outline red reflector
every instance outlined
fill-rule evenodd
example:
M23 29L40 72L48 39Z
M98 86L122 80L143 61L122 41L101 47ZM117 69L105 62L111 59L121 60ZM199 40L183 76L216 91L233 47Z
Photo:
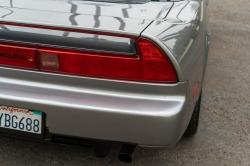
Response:
M40 53L39 55L40 63L40 67L41 69L50 70L59 70L59 59L57 54L56 54Z
M198 81L194 89L193 94L193 98L194 98L198 88Z
M28 45L24 45L11 43L1 43L0 46L0 64L13 66L29 68L36 68L35 53L35 46Z

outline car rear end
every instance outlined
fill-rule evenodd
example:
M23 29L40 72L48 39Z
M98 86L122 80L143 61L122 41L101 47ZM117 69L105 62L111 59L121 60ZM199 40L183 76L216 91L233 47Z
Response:
M174 145L182 136L188 124L190 117L189 98L190 94L188 82L183 78L177 60L157 38L141 34L154 19L124 18L119 18L108 16L90 17L84 14L77 14L82 20L75 18L73 14L45 11L40 11L33 9L20 9L8 7L1 9L0 14L6 17L0 20L1 25L0 60L0 103L3 115L0 131L2 134L63 143L72 140L89 140L90 143L94 141L115 141L149 147L164 147ZM32 115L37 113L39 124L34 119L26 117L20 122L21 115L15 113L30 111ZM173 2L164 2L168 4L162 12L165 16L172 6ZM88 27L86 21L94 21L93 26L99 22L99 28ZM77 25L71 25L62 20L71 18L76 21ZM122 20L127 28L121 29ZM22 130L22 123L29 132ZM6 16L7 10L14 12ZM5 114L9 113L10 117L4 118ZM107 25L114 22L114 26ZM9 125L5 126L6 120ZM118 26L114 20L118 21ZM17 118L13 119L14 114Z

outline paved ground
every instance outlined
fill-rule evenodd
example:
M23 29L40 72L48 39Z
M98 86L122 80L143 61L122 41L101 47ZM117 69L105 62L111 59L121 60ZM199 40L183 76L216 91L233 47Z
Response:
M201 118L199 130L197 135L191 138L183 138L177 145L170 149L159 149L155 150L139 148L136 153L135 160L131 165L141 166L142 165L156 166L167 165L250 165L250 124L249 108L250 106L250 62L250 0L210 0L211 13L210 20L210 25L212 34L211 49L209 57L203 93ZM98 159L94 157L91 150L72 147L66 147L42 143L0 137L0 165L77 165L123 165L116 158L121 146L119 143L114 145L110 154L106 159Z

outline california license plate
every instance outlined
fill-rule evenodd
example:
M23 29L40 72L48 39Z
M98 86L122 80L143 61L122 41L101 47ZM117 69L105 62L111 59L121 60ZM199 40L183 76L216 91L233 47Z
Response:
M42 130L42 112L38 111L33 111L25 109L19 108L10 107L6 106L0 106L0 127L3 128L7 128L9 129L22 131L31 133L40 134L41 134Z

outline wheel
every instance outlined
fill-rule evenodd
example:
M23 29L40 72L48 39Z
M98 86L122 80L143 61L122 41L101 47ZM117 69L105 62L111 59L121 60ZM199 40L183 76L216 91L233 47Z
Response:
M187 128L184 133L184 136L190 136L196 134L197 132L199 121L200 108L201 102L201 98L202 94L201 92L198 100L196 103L195 107L193 111L192 116Z

